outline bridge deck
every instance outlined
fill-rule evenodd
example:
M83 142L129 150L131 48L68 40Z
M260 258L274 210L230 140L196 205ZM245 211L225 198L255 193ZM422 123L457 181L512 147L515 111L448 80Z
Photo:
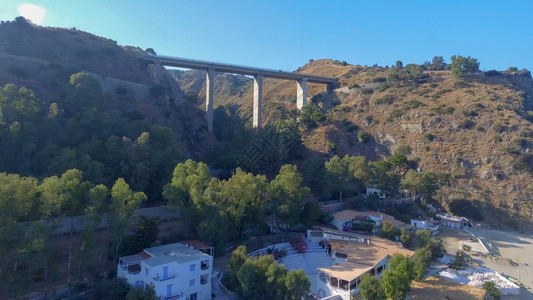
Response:
M263 77L288 80L295 80L297 81L305 79L309 82L315 83L326 84L337 83L337 78L319 76L295 72L290 72L279 70L275 70L252 67L219 63L206 61L197 60L157 55L158 56L146 55L141 57L148 61L166 66L203 70L207 71L207 70L212 69L216 72L227 73L255 76L261 73Z

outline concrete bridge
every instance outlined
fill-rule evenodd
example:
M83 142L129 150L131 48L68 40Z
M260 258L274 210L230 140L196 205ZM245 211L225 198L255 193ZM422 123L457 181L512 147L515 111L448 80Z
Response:
M162 66L167 66L201 70L206 71L206 114L209 133L213 133L213 86L215 73L230 73L244 75L253 76L254 80L253 107L253 127L261 127L262 121L262 104L263 78L271 78L296 81L297 85L297 108L300 109L307 104L307 82L323 84L333 84L337 83L337 78L318 76L295 72L290 72L252 67L227 64L173 57L147 54L141 57L145 60L154 64L154 75L156 85L160 82L160 74Z

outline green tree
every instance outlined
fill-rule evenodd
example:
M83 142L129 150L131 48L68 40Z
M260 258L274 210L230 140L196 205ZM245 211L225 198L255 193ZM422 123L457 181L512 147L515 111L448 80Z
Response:
M196 230L200 239L205 242L215 247L215 256L225 255L226 243L228 242L230 234L229 235L231 221L226 211L220 209L220 206L212 204L202 205L201 214L203 217Z
M366 273L361 276L361 280L359 284L359 287L361 295L364 300L381 300L386 298L385 291L381 283L380 279L377 278L367 273Z
M402 228L400 231L400 241L405 248L410 248L411 245L413 241L413 235L409 232L406 230Z
M309 192L309 188L301 186L303 179L302 175L298 171L297 167L292 165L284 165L281 168L276 178L269 183L268 190L268 195L270 202L271 208L275 216L280 218L280 220L292 226L297 225L300 221L300 215L303 205L303 201Z
M80 273L79 275L87 269L91 275L96 276L97 272L98 263L97 259L106 254L101 252L101 247L97 247L96 235L96 231L101 223L103 214L104 214L107 208L107 200L109 195L109 191L107 187L101 184L93 187L89 192L89 201L84 210L84 227L81 233L81 237L82 245L79 252L80 258Z
M415 239L418 247L421 248L426 247L429 243L432 237L432 235L431 231L427 230L416 230L415 235Z
M342 158L336 155L329 160L330 161L325 162L325 168L326 168L330 184L337 190L339 191L339 197L342 202L342 195L343 191L348 183L352 180L353 176L349 173L349 156L347 155Z
M324 121L326 118L326 116L320 107L313 103L309 103L309 104L303 107L302 107L299 118L298 119L298 123L302 124L309 129L312 129L316 127L318 123Z
M226 181L221 181L221 189L224 200L223 206L231 221L232 230L237 233L238 240L243 240L244 231L248 229L255 229L264 222L264 212L266 204L266 195L268 183L266 177L262 175L255 175L245 172L238 167L234 175Z
M127 227L130 223L136 211L142 202L146 201L147 197L143 192L133 192L123 178L119 178L112 187L111 192L111 202L108 219L110 225L111 237L115 245L115 249L113 257L113 261L116 262L118 258L118 252Z
M401 182L402 187L410 192L414 201L415 201L417 192L420 188L420 185L418 173L417 174L416 170L411 169L406 172L405 176Z
M395 64L396 68L399 70L403 69L403 62L399 60L397 60Z
M466 57L454 55L451 58L452 63L451 66L451 71L453 75L457 78L461 78L462 77L466 74L468 73L472 73L479 70L479 62L474 58L469 57L471 56Z
M310 286L310 282L302 269L297 271L293 270L289 270L286 275L285 281L285 285L287 289L287 293L284 299L295 300L299 300L308 295Z
M388 239L392 241L396 241L396 238L399 233L399 231L396 226L388 222L384 222L379 226L378 227L379 232L379 236Z
M212 177L207 165L203 162L198 163L192 160L188 160L184 163L180 163L175 167L171 183L164 186L163 193L163 197L168 200L169 205L177 207L185 225L190 230L194 230L195 226L198 222L197 216L198 210L197 210L203 194Z
M429 69L434 70L444 70L446 65L442 56L436 56L432 59L431 68Z
M0 270L0 285L4 285L3 281L8 274L13 273L7 270L13 264L14 271L17 271L18 254L14 260L12 254L20 250L21 244L24 241L20 238L25 235L26 228L21 223L33 219L31 212L36 209L37 193L37 180L33 178L27 178L14 174L0 173Z
M125 241L119 251L119 256L131 255L137 253L141 252L143 249L148 248L158 239L160 219L159 217L152 217L140 216L137 220L135 226L135 230L134 234L126 237Z
M352 156L346 155L343 157L335 156L325 163L329 184L335 189L339 191L341 201L343 192L352 190L353 191L359 191L363 189L365 185L370 182L371 174L371 169L365 157L361 156Z
M70 76L69 82L66 86L66 95L65 102L67 114L87 124L91 123L94 124L101 121L105 98L99 82L88 73L77 73Z
M269 266L266 274L267 282L265 294L265 299L283 299L287 293L288 289L285 284L285 279L287 275L287 270L285 265L281 265L274 263Z
M391 67L387 72L386 79L387 77L387 82L392 85L393 84L397 83L400 79L400 73L399 69L395 67Z
M408 64L407 66L406 64L405 70L409 76L409 79L415 82L422 78L423 74L423 67L419 65L415 64Z
M388 265L388 269L384 271L382 278L382 284L385 290L386 298L395 299L404 299L408 290L409 290L410 283L413 277L413 264L408 257L400 254L394 254L389 260Z
M34 120L42 109L42 104L36 97L32 91L24 87L19 88L13 84L6 84L3 89L0 89L0 125L7 124L17 121L22 122L32 120Z
M158 300L162 298L158 296L157 297L153 284L151 284L144 287L134 287L129 290L126 296L126 300Z
M427 245L432 254L432 258L434 259L438 259L442 257L446 252L445 248L441 240L433 238L430 238L428 243Z
M229 261L228 264L228 272L229 280L233 287L236 287L238 284L238 279L237 274L240 269L246 260L248 259L246 246L242 245L240 245L233 251Z
M414 264L413 268L414 276L413 275L415 281L421 281L425 272L429 266L432 258L431 250L427 247L423 247L425 248L420 248L416 250L412 260Z
M419 173L419 190L424 199L430 199L435 195L438 190L440 186L439 180L437 175L435 173L429 172L423 172Z

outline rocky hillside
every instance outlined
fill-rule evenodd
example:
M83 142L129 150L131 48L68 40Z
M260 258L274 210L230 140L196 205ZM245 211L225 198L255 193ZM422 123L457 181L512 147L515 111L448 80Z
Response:
M458 80L447 70L424 72L423 76L415 81L407 79L391 82L386 79L389 68L378 67L354 66L331 60L317 60L303 66L298 71L340 78L340 87L331 92L325 91L323 86L310 86L309 95L327 117L314 128L302 128L303 142L309 153L321 153L325 159L333 155L363 155L372 160L381 159L399 151L407 154L409 158L418 162L419 170L450 174L450 185L442 187L436 198L445 208L451 201L463 199L472 201L474 208L482 211L489 223L509 225L518 229L522 220L529 220L533 212L533 186L532 182L533 158L533 127L531 123L533 99L531 74L525 70L519 71L512 68L505 71L476 72ZM289 111L294 110L295 88L294 83L285 81L265 80L264 105L264 122L268 123L280 108ZM240 105L242 116L249 116L252 90L250 80L237 81L224 74L215 92L215 103L222 104L234 103ZM202 103L204 78L185 72L177 76L181 86L199 95L198 103ZM221 82L233 82L231 94ZM364 131L370 135L369 141L362 142L361 136ZM234 82L241 82L240 88Z

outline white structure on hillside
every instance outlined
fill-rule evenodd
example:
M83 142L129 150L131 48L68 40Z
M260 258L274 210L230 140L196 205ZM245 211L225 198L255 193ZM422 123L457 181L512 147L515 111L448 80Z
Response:
M404 228L408 227L408 225L396 219L392 216L379 212L369 210L361 211L351 210L343 210L332 214L333 218L332 224L339 230L349 230L354 222L365 220L366 221L372 221L378 226L384 222L388 222L400 228Z
M381 199L385 199L387 196L385 192L384 192L380 189L374 186L367 186L366 189L366 196L375 195L376 195Z
M467 218L454 216L442 213L436 215L441 219L441 225L446 227L455 228L463 228L467 227L472 224L471 223Z
M312 238L311 242L315 242L319 232L321 232L323 239L321 243L326 248L326 252L331 254L334 266L319 267L316 279L316 285L312 285L313 290L311 292L321 298L325 298L337 296L344 300L348 300L359 291L360 278L363 274L368 273L375 276L380 277L387 268L389 258L396 253L412 257L414 252L404 248L394 242L374 236L370 237L332 229L318 227L312 230L308 230L307 236Z
M439 231L440 223L438 220L434 220L431 218L414 218L416 219L411 219L411 225L414 227L415 231L418 230L430 230L432 233L432 235L436 235Z
M154 284L156 294L164 299L173 299L204 300L211 299L211 277L213 262L213 257L204 252L212 252L212 247L206 246L201 250L208 249L208 251L203 252L188 244L182 243L174 243L145 249L138 254L122 257L119 259L119 263L117 267L117 277L126 278L127 282L136 287Z

